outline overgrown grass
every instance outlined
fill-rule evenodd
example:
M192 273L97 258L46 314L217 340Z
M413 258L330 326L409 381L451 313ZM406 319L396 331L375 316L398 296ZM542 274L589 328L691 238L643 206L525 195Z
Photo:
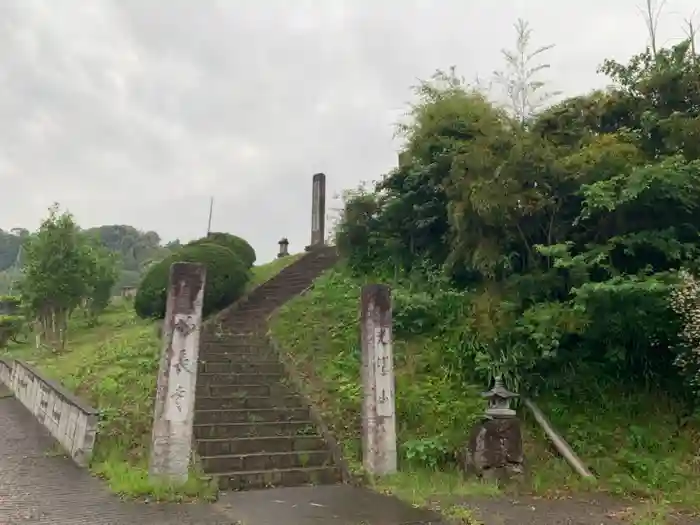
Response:
M425 503L439 496L494 493L495 487L475 482L465 482L452 462L452 452L456 444L466 440L466 434L483 412L484 407L477 386L455 383L439 372L439 358L432 350L432 342L428 337L409 341L399 340L394 341L396 390L397 429L400 446L401 473L377 481L377 489L403 496L413 503ZM355 472L361 473L361 422L360 418L361 396L358 308L361 283L335 271L318 280L312 290L283 307L273 321L272 332L305 379L309 394L319 407L342 447L347 461Z
M681 407L661 392L623 391L609 384L598 385L593 378L579 378L578 399L570 397L561 398L551 395L542 399L540 405L555 426L600 481L592 486L576 475L553 450L543 445L544 437L536 426L529 425L531 439L527 452L536 466L532 474L533 491L545 494L601 489L619 495L653 500L666 504L700 510L700 459L698 446L700 442L697 421L690 420L681 425Z
M584 483L550 447L542 433L529 417L525 416L526 454L531 473L526 491L549 496L596 490L652 501L657 509L670 504L700 509L700 460L697 453L698 436L692 424L680 429L676 420L680 408L659 393L629 392L622 394L609 385L599 384L589 378L575 378L582 387L580 397L548 395L537 400L556 428L598 476L597 484ZM440 363L445 344L431 332L417 337L395 340L397 418L401 474L379 481L378 488L395 493L414 503L451 500L495 492L493 487L465 481L454 467L454 456L467 441L470 428L483 412L483 404L478 395L485 385L463 384L447 379L448 375ZM351 278L341 270L334 270L316 282L314 289L283 307L273 321L272 332L306 379L309 391L341 443L346 457L355 470L361 470L360 410L361 396L358 310L361 281Z
M26 360L101 411L102 419L90 469L106 480L112 491L127 497L140 498L144 497L159 500L212 499L217 492L198 472L193 472L185 486L178 487L152 482L148 476L148 454L150 442L155 388L161 346L154 322L139 319L134 313L131 303L119 300L109 307L96 327L90 326L79 315L71 321L66 351L56 353L48 349L36 349L33 344L11 346L7 351L11 356Z
M276 259L268 263L256 266L253 267L251 279L248 285L248 290L251 290L267 281L276 275L288 266L295 262L305 254L301 253L281 258Z
M7 350L6 355L26 360L101 411L102 419L90 469L106 480L111 490L126 497L171 501L198 499L212 500L217 494L216 488L197 471L192 472L186 485L177 487L153 482L148 475L148 463L154 399L161 346L156 322L137 318L131 302L117 299L100 318L97 326L91 326L79 314L71 320L67 345L63 352L57 353L45 348L36 349L32 342L24 345L12 345ZM253 268L250 287L256 286L268 280L302 255L295 255Z

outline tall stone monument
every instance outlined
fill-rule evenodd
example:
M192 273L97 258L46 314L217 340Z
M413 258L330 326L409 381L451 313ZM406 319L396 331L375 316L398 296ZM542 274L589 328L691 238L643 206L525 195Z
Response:
M391 292L388 286L379 284L363 286L361 298L362 379L364 395L362 409L363 437L363 466L370 474L380 476L397 472L397 444L395 414L395 390L393 365Z
M307 249L310 250L325 244L325 224L326 190L326 176L322 173L318 173L313 176L312 183L312 215L311 238L311 242Z
M207 269L201 264L178 262L171 266L165 319L163 325L163 346L157 385L149 473L152 478L178 484L187 481L191 455L195 397L203 300Z

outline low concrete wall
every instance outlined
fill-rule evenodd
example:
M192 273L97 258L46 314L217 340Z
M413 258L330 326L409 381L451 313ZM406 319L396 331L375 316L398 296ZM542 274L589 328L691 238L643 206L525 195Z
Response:
M85 403L57 383L44 377L30 366L19 360L12 361L0 360L0 379L12 392L15 396L48 430L70 455L79 466L87 466L90 460L95 441L98 423L98 411Z
M0 383L4 384L9 388L11 380L12 370L12 364L6 360L0 359Z

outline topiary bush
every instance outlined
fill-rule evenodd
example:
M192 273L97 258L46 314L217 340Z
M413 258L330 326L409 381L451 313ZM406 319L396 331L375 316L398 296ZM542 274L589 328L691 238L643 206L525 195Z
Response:
M156 318L161 319L165 317L167 290L171 265L176 262L195 262L205 264L207 269L203 309L203 315L206 316L227 306L242 296L250 276L249 268L231 249L209 243L187 245L151 267L142 280L134 301L134 309L140 318Z
M208 236L191 242L187 246L207 244L215 244L226 248L230 250L235 254L246 264L248 268L252 267L256 260L256 252L247 241L237 236L231 234L219 232L210 232Z

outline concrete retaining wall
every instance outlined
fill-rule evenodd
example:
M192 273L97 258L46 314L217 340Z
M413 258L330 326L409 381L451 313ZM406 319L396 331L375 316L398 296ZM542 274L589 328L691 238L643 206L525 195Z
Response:
M10 361L0 359L0 379L12 392L15 396L48 430L70 455L79 466L87 466L93 451L98 423L98 411L85 403L57 383L46 378L26 363L18 360Z

